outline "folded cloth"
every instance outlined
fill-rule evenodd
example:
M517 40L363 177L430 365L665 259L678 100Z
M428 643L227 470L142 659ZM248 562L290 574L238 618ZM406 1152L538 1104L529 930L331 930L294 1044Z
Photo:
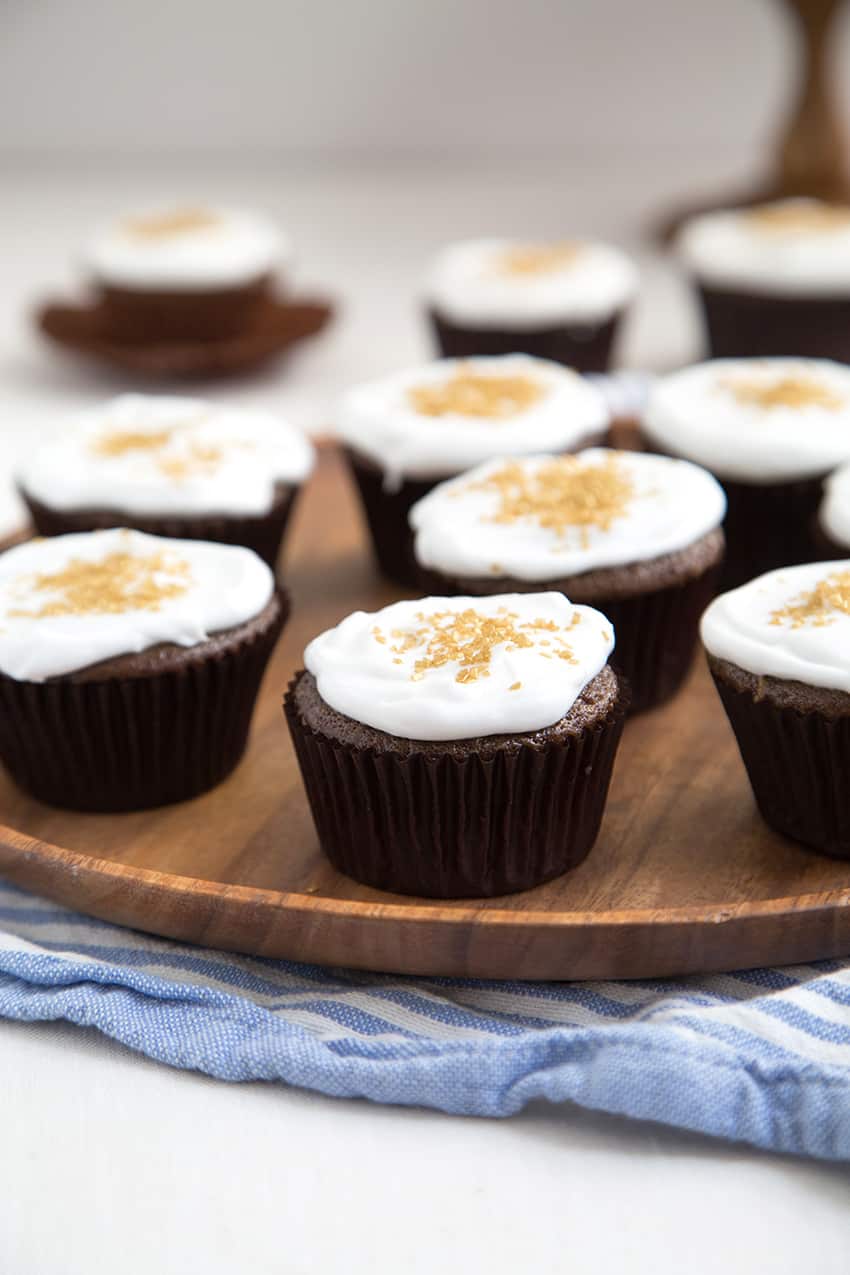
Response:
M454 1114L508 1116L536 1097L669 1124L774 1150L850 1161L850 961L668 980L561 984L406 978L224 954L155 938L79 915L0 881L0 1016L25 1021L64 1019L99 1031L161 1062L231 1081L272 1079L338 1096L359 1096L385 1103L428 1106Z

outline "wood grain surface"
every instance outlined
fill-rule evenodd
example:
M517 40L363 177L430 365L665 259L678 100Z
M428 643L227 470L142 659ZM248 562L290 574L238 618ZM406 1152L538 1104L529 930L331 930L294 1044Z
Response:
M284 574L294 600L293 615L266 677L247 757L231 778L213 792L183 805L125 816L74 815L44 808L0 777L0 872L20 884L83 912L169 937L251 954L418 974L548 979L629 978L803 961L850 953L850 863L830 860L777 837L760 820L719 701L698 656L687 687L673 704L628 722L599 841L584 865L532 892L483 902L437 903L381 894L336 874L319 850L284 721L280 699L308 639L355 608L373 609L401 595L383 584L373 569L353 489L335 452L324 447L320 465L296 512Z

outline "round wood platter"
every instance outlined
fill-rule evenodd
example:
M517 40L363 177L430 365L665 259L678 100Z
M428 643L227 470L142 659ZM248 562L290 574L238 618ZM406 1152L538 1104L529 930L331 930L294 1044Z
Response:
M333 871L319 850L282 713L281 696L308 639L355 608L374 609L396 597L373 570L356 500L339 456L328 446L295 515L285 574L293 599L293 614L266 677L246 758L234 774L214 792L182 805L126 816L79 815L48 809L21 794L0 776L0 872L23 886L102 919L206 946L270 957L414 974L550 980L647 977L805 961L850 953L850 864L814 854L771 833L758 817L730 729L699 656L687 686L673 703L627 723L600 837L588 859L577 870L531 892L494 900L448 902L408 899L367 889Z

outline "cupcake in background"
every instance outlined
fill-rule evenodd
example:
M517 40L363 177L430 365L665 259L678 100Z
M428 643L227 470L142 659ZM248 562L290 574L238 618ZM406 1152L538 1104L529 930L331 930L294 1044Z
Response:
M286 600L276 591L272 571L252 552L242 547L158 538L126 530L111 530L30 541L0 556L0 758L21 788L50 805L89 811L130 811L188 799L223 781L242 757L263 672L286 619Z
M49 536L114 527L128 527L155 535L245 545L274 567L297 493L313 468L314 450L304 435L268 412L221 406L191 398L127 394L71 418L55 440L36 449L19 468L17 484L39 535Z
M702 620L702 638L715 684L734 732L759 810L768 824L778 832L835 857L850 858L850 662L850 559L802 565L773 571L715 599Z
M616 639L609 619L589 607L575 606L560 594L547 592L483 597L430 597L396 603L372 614L356 612L311 642L286 696L285 711L321 845L336 869L374 888L430 897L490 896L528 889L568 870L587 856L598 834L628 697L607 660Z
M814 556L821 558L850 557L850 464L845 464L831 474L824 482L824 495L813 530Z
M701 614L714 592L723 553L722 521L726 507L722 488L708 472L689 463L641 453L591 448L574 456L546 455L489 462L437 487L409 511L422 587L436 593L482 594L557 589L576 603L598 608L612 621L618 639L612 662L628 681L633 710L647 709L673 696L690 668Z
M291 249L275 223L258 213L219 207L181 206L131 214L96 230L84 252L84 264L100 300L111 339L136 344L179 341L214 341L232 338L249 329L270 297L280 271L288 262Z
M701 297L710 352L713 357L804 356L850 362L850 207L808 199L788 199L751 208L706 213L692 219L683 228L677 240L677 253Z
M351 389L340 404L337 427L361 495L378 562L385 575L400 584L415 588L417 577L408 518L409 508L436 484L494 456L573 450L606 439L611 415L601 392L575 373L550 362L518 354L501 357L438 361Z
M811 529L821 500L824 477L850 457L850 368L824 360L768 359L709 361L657 379L653 384L643 418L643 433L653 449L703 465L723 483L728 502L725 528L727 547L723 586L730 588L774 568L812 559Z
M581 371L603 371L608 368L615 331L637 287L637 271L628 257L616 248L590 241L531 242L508 239L484 239L460 242L446 247L437 257L426 280L425 297L438 348L445 357L499 355L520 352L561 363Z

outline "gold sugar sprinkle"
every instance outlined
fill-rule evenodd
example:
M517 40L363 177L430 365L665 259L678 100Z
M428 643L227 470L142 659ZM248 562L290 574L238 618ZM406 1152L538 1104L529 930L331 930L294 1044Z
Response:
M57 594L36 610L17 609L8 611L11 616L39 618L67 615L119 614L137 610L158 611L164 601L181 595L186 592L191 582L189 563L165 551L142 557L116 550L99 561L73 559L60 571L21 578L20 587Z
M437 612L428 616L418 612L419 627L407 630L397 629L391 633L397 644L390 648L395 657L393 663L402 663L400 656L424 647L424 652L413 664L412 681L421 681L427 672L455 661L460 665L454 681L465 684L490 676L490 664L494 648L505 644L508 651L535 648L537 633L557 633L555 656L575 664L575 655L564 639L557 624L553 621L540 618L517 626L518 614L501 607L495 616L483 615L471 607L461 612ZM538 650L538 654L550 659L552 654Z
M496 261L496 267L499 273L519 276L538 275L552 273L573 264L576 259L583 252L583 245L576 242L562 241L551 243L531 243L513 246L500 253Z
M220 218L208 210L197 207L186 207L149 215L127 219L124 224L127 230L134 236L145 239L157 239L207 229L219 223Z
M191 443L186 456L162 457L156 465L164 475L177 483L193 476L202 476L214 473L221 465L223 458L223 452L220 446Z
M511 685L508 689L511 691L519 691L522 687L522 681L517 681Z
M90 443L90 450L97 455L112 457L119 457L133 451L158 450L167 445L171 438L172 432L169 427L158 431L128 430L117 430L107 433Z
M815 406L834 411L844 407L844 398L815 377L803 375L785 375L768 381L735 377L726 379L721 383L743 404L768 409L783 407L800 408Z
M483 375L461 368L448 380L440 384L413 386L408 391L408 398L416 411L424 416L438 417L453 413L478 418L505 419L520 414L542 398L546 390L540 382L530 377L518 375L508 376L495 376Z
M469 485L468 489L494 492L498 498L497 511L487 520L504 524L528 518L535 519L541 527L563 537L568 529L577 528L586 536L589 528L595 527L607 532L616 518L624 516L635 493L632 480L616 456L610 455L600 462L589 464L571 456L562 456L531 469L518 462L509 462L483 479Z
M823 233L850 228L850 207L818 201L792 201L767 204L753 209L744 214L749 224L762 233L777 235L792 234Z
M814 588L786 606L773 611L770 618L771 625L789 624L792 629L798 629L807 624L817 627L822 627L833 623L838 612L850 616L850 571L832 573L816 584Z

